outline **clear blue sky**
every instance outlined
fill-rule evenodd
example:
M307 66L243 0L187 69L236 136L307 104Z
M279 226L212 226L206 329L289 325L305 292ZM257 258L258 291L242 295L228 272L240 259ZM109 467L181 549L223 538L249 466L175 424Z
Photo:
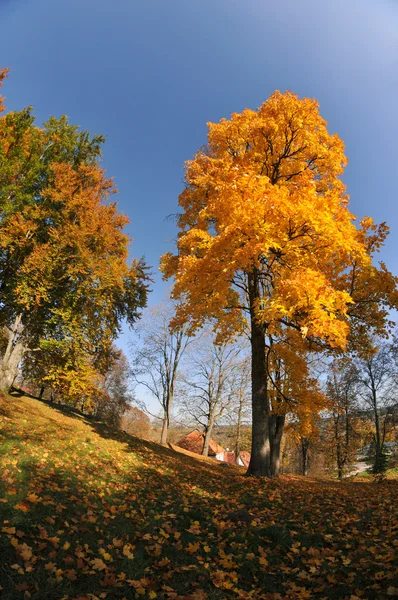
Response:
M320 103L322 116L329 122L329 128L344 140L349 161L345 179L351 198L351 210L360 217L369 214L377 221L387 220L392 232L382 257L393 272L398 273L398 124L397 109L398 87L398 3L394 0L277 0L33 0L0 0L0 66L13 69L3 89L9 110L32 104L39 123L54 115L68 114L72 123L106 136L103 165L119 186L119 208L131 218L129 233L134 239L131 256L144 255L156 274L160 255L173 247L170 242L176 234L175 225L165 217L177 211L177 197L183 186L183 164L206 139L206 121L216 121L246 107L257 108L275 89L290 90L302 96L315 97ZM149 303L154 305L162 299L165 287L158 274Z

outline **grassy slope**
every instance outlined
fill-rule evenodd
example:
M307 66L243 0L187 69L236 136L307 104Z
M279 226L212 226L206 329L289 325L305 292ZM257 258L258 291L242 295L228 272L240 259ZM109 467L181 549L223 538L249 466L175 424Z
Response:
M379 484L355 482L337 483L289 477L268 481L245 478L241 469L178 453L113 431L29 398L0 399L0 572L1 598L93 599L146 598L205 600L231 598L275 599L338 598L392 598L396 592L394 553L398 547L397 481Z

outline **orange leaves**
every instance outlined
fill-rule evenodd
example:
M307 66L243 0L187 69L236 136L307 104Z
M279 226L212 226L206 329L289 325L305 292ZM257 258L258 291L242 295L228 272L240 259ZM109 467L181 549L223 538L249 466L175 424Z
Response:
M16 509L26 513L30 511L30 505L24 502L19 502L15 507Z
M107 566L103 561L103 560L99 558L95 558L90 563L93 569L101 571L106 569L107 567Z
M9 69L1 69L0 72L0 88L1 88L3 80L7 77L7 72L8 74ZM4 96L3 98L0 94L0 113L4 111L5 107L4 106Z
M186 547L186 551L190 554L194 554L199 551L200 546L200 542L193 542L195 543L191 543Z
M134 557L133 553L132 552L133 547L129 544L127 544L123 546L123 550L122 551L123 555L130 559L133 559Z
M66 118L51 118L42 129L36 127L31 113L27 110L8 114L0 119L0 177L4 191L0 229L0 279L6 276L7 284L2 291L2 310L11 315L24 313L23 326L28 348L36 348L29 358L29 370L42 381L45 375L51 387L64 394L64 399L73 402L85 397L87 405L93 396L100 397L103 393L97 374L103 371L105 357L123 319L133 324L146 301L146 267L142 261L128 262L130 237L123 231L128 222L127 216L119 213L115 202L109 202L111 194L115 193L114 185L99 166L101 136L91 136L68 123Z
M0 530L2 553L0 576L4 575L7 593L16 595L16 585L33 596L57 597L64 593L72 598L149 598L153 600L205 600L209 598L228 598L240 600L268 600L304 598L329 598L331 590L342 589L341 598L393 598L395 593L396 554L393 547L398 536L396 515L398 488L394 480L376 487L371 484L347 482L338 483L284 476L277 480L261 481L245 478L233 469L224 470L209 460L205 462L124 435L71 416L30 399L11 399L1 404L0 416L2 432L10 441L2 457L2 467L22 476L26 487L21 496L36 494L42 501L30 504L30 512L25 515L15 508L16 498L10 495L8 504L1 504ZM253 520L231 519L232 515L249 510ZM41 461L45 451L49 454L45 465ZM19 525L27 517L29 526ZM1 479L7 490L7 480Z
M181 193L179 201L183 211L179 219L178 253L163 255L161 266L166 278L175 277L174 298L185 298L174 323L190 322L193 328L200 326L204 319L215 318L220 328L224 325L231 331L240 327L239 312L231 309L246 306L245 275L256 269L265 282L256 300L256 318L272 328L278 323L288 324L293 323L309 336L324 339L332 346L344 347L349 331L346 314L353 301L351 288L344 282L345 274L354 261L358 270L369 268L371 263L366 235L359 234L354 224L354 217L349 211L344 186L340 179L346 161L343 142L337 136L329 134L316 101L307 98L299 99L295 94L275 92L257 111L247 109L217 123L209 123L207 150L198 152L186 166L187 188ZM373 250L383 243L386 233L384 229L377 232L371 220L365 219L361 226L376 237L371 243ZM238 273L243 273L243 277L236 279Z
M41 501L41 499L37 494L33 493L29 493L26 497L26 500L31 503L34 504L35 504Z

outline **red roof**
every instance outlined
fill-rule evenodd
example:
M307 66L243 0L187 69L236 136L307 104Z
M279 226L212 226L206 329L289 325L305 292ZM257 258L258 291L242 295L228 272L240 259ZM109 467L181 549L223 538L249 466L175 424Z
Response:
M239 455L240 458L244 464L244 465L247 469L249 466L251 456L249 452L247 451L241 451Z
M231 464L235 464L236 460L235 459L235 453L231 451L227 451L225 452L224 453L224 457L223 461L228 463Z
M204 434L198 431L192 431L192 432L183 437L176 445L189 451L198 454L202 454L204 443ZM208 456L214 456L224 452L224 448L211 439L209 445L209 449Z
M230 464L236 464L236 460L235 453L231 451L227 451L229 452L224 452L224 462L226 462ZM250 453L246 451L241 451L239 455L239 457L246 468L249 466L250 458Z

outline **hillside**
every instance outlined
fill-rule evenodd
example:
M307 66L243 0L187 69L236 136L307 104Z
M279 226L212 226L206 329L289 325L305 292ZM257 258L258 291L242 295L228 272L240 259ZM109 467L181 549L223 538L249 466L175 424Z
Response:
M287 477L269 481L248 479L239 468L201 459L134 438L32 399L15 397L0 400L0 441L1 463L0 496L0 595L1 599L114 599L131 598L209 600L229 598L263 600L334 598L355 600L359 598L382 599L396 597L398 584L394 579L398 567L396 552L398 545L397 480L381 484L352 481L343 483Z

